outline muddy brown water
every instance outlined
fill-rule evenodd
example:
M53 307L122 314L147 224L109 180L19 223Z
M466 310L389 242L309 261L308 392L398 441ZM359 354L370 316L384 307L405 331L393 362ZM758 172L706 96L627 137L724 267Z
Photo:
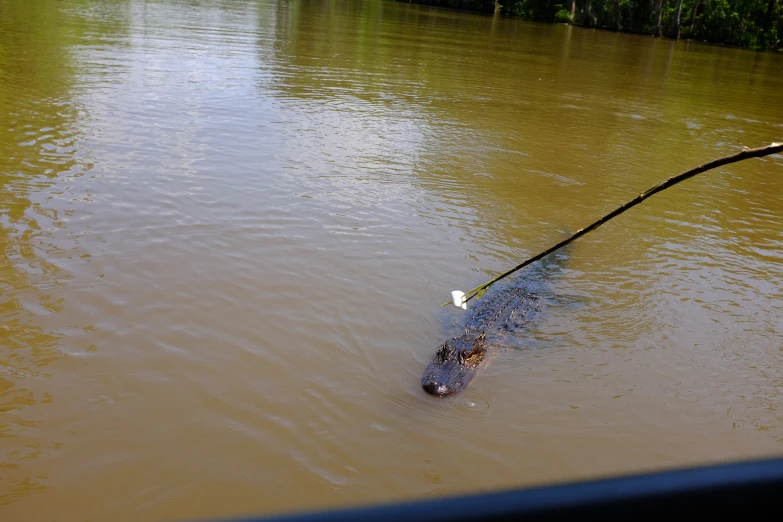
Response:
M423 394L418 379L440 342L460 331L461 311L440 306L454 289L471 287L551 244L666 177L725 154L783 139L783 56L468 14L384 1L9 1L0 3L0 518L5 521L175 520L271 513L488 490L783 453L783 156L725 167L670 189L578 241L564 270L548 284L546 312L452 401Z

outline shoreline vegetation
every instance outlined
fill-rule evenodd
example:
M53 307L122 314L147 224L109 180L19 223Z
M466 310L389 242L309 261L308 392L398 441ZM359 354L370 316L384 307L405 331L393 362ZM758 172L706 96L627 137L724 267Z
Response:
M579 26L678 39L688 39L759 50L783 51L783 6L780 0L406 0L411 3L522 18L541 22L564 23Z

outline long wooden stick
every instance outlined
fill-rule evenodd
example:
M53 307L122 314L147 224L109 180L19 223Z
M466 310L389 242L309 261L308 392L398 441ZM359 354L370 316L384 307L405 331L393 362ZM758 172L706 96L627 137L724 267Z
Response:
M752 158L762 157L783 151L783 143L773 143L769 145L753 149L745 149L738 153L717 159L694 168L676 176L672 177L661 183L652 187L585 228L581 229L571 236L550 248L532 257L485 283L465 292L464 302L466 302L475 297L480 297L491 285L513 273L555 251L598 227L657 193L701 173L726 165ZM446 306L452 302L447 302L442 306Z

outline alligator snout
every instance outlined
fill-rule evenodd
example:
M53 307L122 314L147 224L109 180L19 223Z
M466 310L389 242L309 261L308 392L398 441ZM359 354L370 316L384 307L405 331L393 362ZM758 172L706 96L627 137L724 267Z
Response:
M457 391L444 383L436 382L427 382L422 384L423 389L429 394L435 396L439 397L443 397L448 396L453 394Z

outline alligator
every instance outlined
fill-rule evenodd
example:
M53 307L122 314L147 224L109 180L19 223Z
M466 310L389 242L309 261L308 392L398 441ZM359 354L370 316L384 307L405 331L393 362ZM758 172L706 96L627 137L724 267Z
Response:
M537 265L528 270L523 283L517 282L508 287L484 296L475 310L466 322L464 333L448 340L440 346L424 372L421 383L424 391L434 396L443 397L454 395L464 390L475 376L483 363L487 360L498 345L497 340L504 340L512 336L527 324L542 308L541 293L550 293L542 283L550 282L554 274L563 268L570 254L570 248L566 248L542 258Z
M422 380L422 387L429 394L440 397L454 395L464 390L476 374L483 362L487 359L492 345L488 337L515 330L531 319L540 309L540 301L537 296L520 288L507 288L494 293L486 298L467 321L464 333L446 341L439 348L425 370Z

